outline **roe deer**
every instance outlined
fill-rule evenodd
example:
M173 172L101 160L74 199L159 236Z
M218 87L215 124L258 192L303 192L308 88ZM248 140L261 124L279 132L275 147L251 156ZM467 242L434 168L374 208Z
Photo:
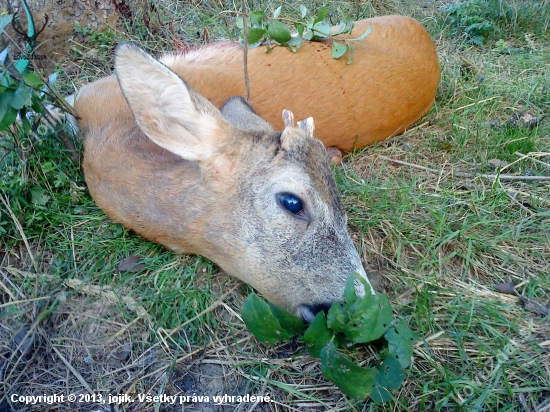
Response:
M440 76L439 66L434 44L429 34L416 20L402 16L387 16L357 21L350 38L357 38L372 25L372 31L363 41L355 42L354 62L348 66L346 56L337 60L330 56L331 42L304 42L296 54L283 47L277 47L267 54L263 47L248 50L248 68L251 88L250 103L258 115L278 130L282 130L281 112L291 102L293 111L297 118L314 117L317 130L316 137L328 147L334 146L347 151L399 134L426 114L433 104ZM245 95L241 46L237 44L223 43L207 46L190 52L164 56L161 61L219 108L230 96ZM95 107L96 116L110 118L111 112L125 103L115 76L110 76L96 82L86 93L95 93L100 104Z
M313 137L313 121L310 117L295 126L292 112L283 111L284 131L276 132L240 98L230 99L223 108L223 114L174 72L131 43L123 43L116 48L114 69L125 100L112 100L112 94L97 95L94 83L83 88L77 98L75 106L84 143L84 171L87 184L95 201L111 218L151 240L162 244L179 253L200 254L215 262L227 273L253 286L272 302L308 321L312 320L318 311L341 299L348 276L354 272L367 278L358 254L346 229L346 218L322 142Z

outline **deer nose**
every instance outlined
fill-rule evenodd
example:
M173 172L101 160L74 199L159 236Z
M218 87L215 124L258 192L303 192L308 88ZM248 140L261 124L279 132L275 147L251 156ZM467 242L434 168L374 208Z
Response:
M300 305L296 311L296 315L305 321L305 322L310 323L314 320L316 314L322 311L327 313L332 304L333 303L320 303L314 304L309 305L309 304Z

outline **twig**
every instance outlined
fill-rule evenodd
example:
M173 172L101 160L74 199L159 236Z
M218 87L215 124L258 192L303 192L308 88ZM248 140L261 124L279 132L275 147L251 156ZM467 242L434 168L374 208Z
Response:
M242 8L241 12L243 24L243 66L244 72L245 88L246 100L249 101L250 95L250 87L248 69L247 58L248 50L248 46L247 29L245 1L241 0L241 8Z
M550 167L550 163L543 162L535 158L536 157L550 157L550 152L531 152L525 155L525 154L519 152L515 152L514 154L521 157L521 159L526 159L531 160L542 165L547 168Z
M452 171L453 175L460 177L470 178L474 178L479 177L479 178L495 180L495 179L504 180L513 180L536 181L550 181L550 176L525 176L521 175L499 174L478 174L455 171ZM397 164L404 165L416 169L425 171L431 173L436 174L440 174L441 172L437 170L428 168L418 165L394 159L384 156L378 156L378 158Z
M45 84L49 90L56 98L56 102L60 104L62 110L70 114L77 119L80 118L71 106L67 104L65 100L54 87L50 85L49 80L42 74L35 61L31 59L31 63L33 67L35 72Z
M481 100L480 101L465 105L458 108L454 109L456 111L476 105L482 103L496 99L499 96L494 96L489 98Z
M498 181L499 185L501 188L506 194L510 200L522 209L528 213L532 216L537 214L525 206L514 197L515 196L509 192L503 185L501 181Z
M81 375L61 353L54 345L51 346L54 351L61 360L73 374L85 388L91 395L94 395L94 392L87 382L84 379Z
M50 296L42 296L44 297L39 297L30 299L26 299L17 301L13 301L2 304L0 304L0 308L3 308L12 305L16 305L25 304L38 301L47 300L51 298Z
M265 391L267 386L268 380L271 374L272 370L268 370L266 375L265 378L266 378L263 382L262 387L260 391L259 396L263 397L265 395ZM259 402L260 401L256 400L253 405L249 408L247 412L253 412L256 408L258 406Z

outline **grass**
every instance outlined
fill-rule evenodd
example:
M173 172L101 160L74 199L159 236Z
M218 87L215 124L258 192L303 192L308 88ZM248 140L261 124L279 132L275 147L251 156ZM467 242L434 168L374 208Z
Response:
M346 12L356 19L395 12L415 16L429 29L436 42L443 74L434 109L405 134L349 155L343 166L334 170L349 217L350 229L369 271L381 274L380 287L387 292L394 307L423 338L415 345L415 358L407 379L391 403L380 406L348 400L321 376L318 362L302 354L300 342L287 342L271 349L254 342L238 315L249 287L225 276L217 267L201 257L177 256L110 221L89 197L80 167L54 132L36 140L20 132L1 136L0 175L0 396L13 394L94 393L192 394L197 388L204 394L269 394L276 402L255 405L258 410L425 410L550 411L550 319L538 307L550 304L550 182L542 180L511 180L506 176L550 176L550 121L546 119L532 129L512 124L509 120L516 112L539 117L550 112L550 50L548 2L502 1L512 16L492 21L502 29L499 36L486 38L483 46L473 46L450 16L430 2L328 2L330 13ZM216 2L164 2L154 9L135 6L132 22L125 21L124 31L90 35L87 42L75 44L63 68L79 67L78 75L64 78L65 91L111 72L113 42L129 37L154 50L173 49L181 39L188 45L236 37L233 9ZM117 270L121 260L137 255L144 266L136 272ZM171 410L167 405L121 404L118 410ZM493 286L514 281L517 296L500 293ZM98 410L97 403L62 404L63 409ZM256 1L251 9L273 8L279 4ZM322 2L305 2L310 11L320 7ZM204 410L213 404L195 404L195 409ZM235 410L238 405L228 405L219 410Z

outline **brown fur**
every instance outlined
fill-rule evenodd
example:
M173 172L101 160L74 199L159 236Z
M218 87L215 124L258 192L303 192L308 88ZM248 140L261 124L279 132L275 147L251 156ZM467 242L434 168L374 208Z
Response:
M316 309L341 299L347 277L353 272L366 276L359 257L346 230L346 218L322 143L313 137L313 120L307 119L295 127L292 112L284 111L286 126L282 133L277 132L255 115L251 107L239 99L232 99L224 108L225 116L173 72L130 43L124 43L116 49L115 64L119 82L128 104L114 104L113 93L105 93L104 99L98 99L97 90L85 89L78 97L75 106L81 118L79 124L84 140L84 172L90 192L100 207L112 218L153 241L163 244L177 252L201 254L218 264L229 274L251 284L270 300L307 320L312 320ZM285 209L280 202L281 193L289 193L303 201L303 213L296 215ZM98 83L103 88L109 81Z
M330 42L305 42L297 54L279 46L267 54L264 47L249 50L248 65L251 89L250 104L262 118L279 130L283 128L280 112L287 107L300 119L310 116L316 121L316 135L327 147L334 146L347 151L399 134L426 114L433 104L440 76L438 61L434 45L428 33L416 20L401 16L384 16L356 22L351 38L359 37L372 23L373 29L364 41L355 43L354 62L348 66L346 56L335 61L330 54ZM186 80L218 108L230 97L245 94L242 64L242 48L236 44L218 44L184 54L165 56L161 61ZM83 88L79 97L82 103L78 109L85 123L91 121L101 124L115 116L128 117L129 113L115 76L110 76ZM86 114L87 109L94 115Z

